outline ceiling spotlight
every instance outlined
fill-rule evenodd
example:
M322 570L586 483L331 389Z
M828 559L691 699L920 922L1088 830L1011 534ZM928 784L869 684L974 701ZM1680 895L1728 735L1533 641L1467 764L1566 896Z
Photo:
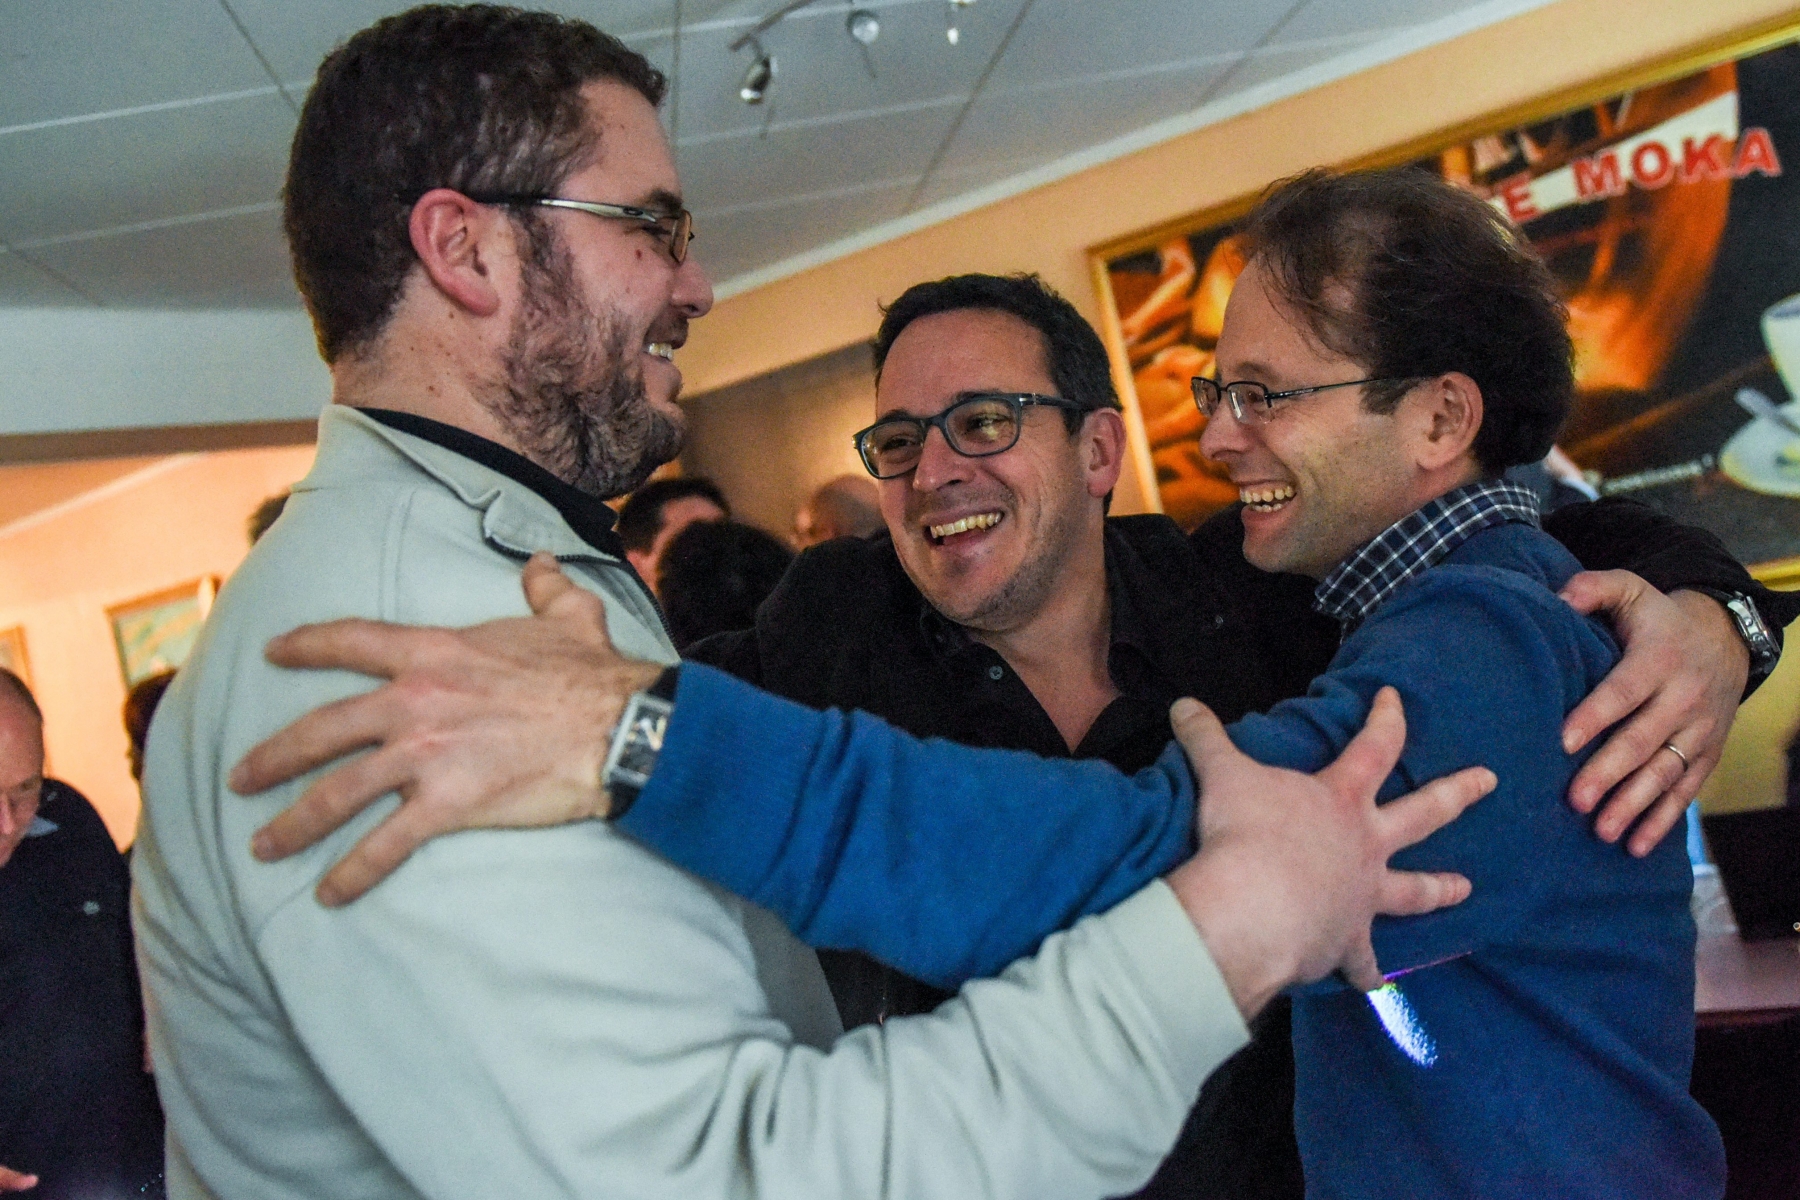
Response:
M971 6L976 0L948 0L946 38L950 45L955 46L959 44L960 38L960 30L958 24L958 18L960 10Z
M740 100L749 105L759 105L764 99L768 88L776 74L777 68L776 60L763 49L759 42L751 41L757 56L746 71L741 83L739 92Z
M865 47L874 43L880 35L880 23L875 14L865 9L856 9L849 13L846 24L847 33L855 41Z

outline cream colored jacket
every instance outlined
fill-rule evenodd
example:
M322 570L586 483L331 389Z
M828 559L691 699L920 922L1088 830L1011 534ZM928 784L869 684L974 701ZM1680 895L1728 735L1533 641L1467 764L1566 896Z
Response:
M503 474L337 406L322 417L318 458L281 519L222 591L195 654L164 701L149 744L146 812L135 856L135 921L150 1010L150 1036L167 1117L170 1196L250 1199L727 1197L1090 1198L1132 1190L1169 1148L1207 1073L1246 1039L1212 959L1162 883L1045 945L998 980L975 982L937 1012L843 1035L814 956L763 911L685 874L598 822L545 830L469 832L435 839L364 900L334 912L311 895L321 873L394 804L390 798L311 851L277 865L257 864L247 850L252 831L298 796L305 780L252 800L233 795L223 782L231 765L256 742L313 707L372 686L348 673L287 673L263 661L265 640L302 623L353 615L414 624L463 625L526 612L518 572L529 552L547 548L605 601L612 637L625 653L662 662L675 659L654 609L620 561L580 541L547 502Z

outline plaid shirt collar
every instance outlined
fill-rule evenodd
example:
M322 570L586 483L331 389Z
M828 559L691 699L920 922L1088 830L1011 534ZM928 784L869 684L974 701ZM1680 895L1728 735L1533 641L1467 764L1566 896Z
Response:
M1474 483L1445 493L1396 522L1336 566L1317 587L1314 594L1314 609L1339 621L1346 636L1402 586L1432 567L1479 531L1508 522L1538 525L1539 501L1530 490L1498 479Z

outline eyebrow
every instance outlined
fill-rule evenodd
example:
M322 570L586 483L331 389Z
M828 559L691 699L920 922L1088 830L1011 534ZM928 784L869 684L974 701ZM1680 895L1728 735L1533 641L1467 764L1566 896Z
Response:
M678 193L659 187L642 194L641 198L631 202L632 206L663 212L673 215L683 210L685 206L683 199Z

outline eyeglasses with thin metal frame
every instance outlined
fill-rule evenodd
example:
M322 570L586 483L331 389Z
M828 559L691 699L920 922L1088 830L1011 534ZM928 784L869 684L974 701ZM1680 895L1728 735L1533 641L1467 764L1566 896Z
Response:
M629 220L656 227L666 236L666 249L677 266L685 261L689 244L694 237L692 212L684 208L671 212L654 210L636 206L577 200L541 195L523 194L471 195L467 198L482 204L510 206L535 206L559 208L582 212L602 218Z
M1090 412L1090 406L1063 398L1032 393L972 392L958 393L951 404L932 417L891 416L853 435L854 443L865 468L877 479L894 478L915 469L922 455L925 441L932 427L940 430L950 448L963 457L978 458L1001 454L1015 446L1021 436L1025 409L1033 405L1079 412Z
M1251 381L1239 381L1223 384L1206 377L1196 376L1191 379L1190 385L1194 400L1201 414L1210 421L1222 401L1228 402L1234 417L1240 422L1262 422L1268 420L1280 402L1328 390L1381 383L1413 382L1405 377L1381 377L1339 382L1276 392L1269 391L1265 385Z

